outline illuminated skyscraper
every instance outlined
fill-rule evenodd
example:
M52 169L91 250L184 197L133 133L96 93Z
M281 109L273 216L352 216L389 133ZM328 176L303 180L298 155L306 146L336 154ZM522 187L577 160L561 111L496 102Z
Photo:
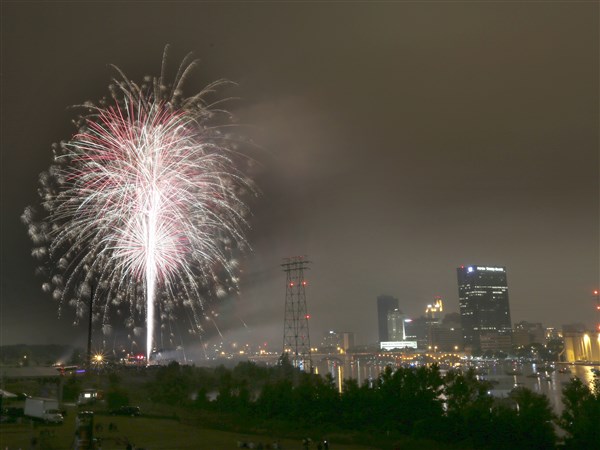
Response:
M465 345L475 349L481 348L481 337L485 335L487 343L490 339L504 342L511 334L511 323L507 282L506 271L504 267L470 265L472 266L461 266L457 272L461 322Z
M387 318L388 336L388 341L406 341L406 336L404 323L406 317L399 309L395 309L395 310L388 312Z
M435 300L433 304L428 304L425 313L425 317L431 321L437 323L441 322L441 315L443 311L443 302L441 297L437 296L433 299Z
M435 300L433 304L428 304L425 313L425 318L427 325L427 340L429 348L433 348L437 345L434 339L434 329L440 328L441 320L441 315L443 311L443 302L441 297L437 296L433 299Z
M388 313L395 310L399 308L399 303L398 299L388 295L381 295L377 297L378 328L378 337L379 342L389 341L388 324Z

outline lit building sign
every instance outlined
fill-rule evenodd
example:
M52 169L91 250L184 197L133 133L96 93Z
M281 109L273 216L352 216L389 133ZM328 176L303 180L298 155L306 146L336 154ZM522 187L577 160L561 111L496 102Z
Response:
M498 267L479 267L478 265L477 270L482 271L489 271L500 272L504 272L504 268Z
M410 348L417 349L417 341L384 341L380 343L380 350L388 350L399 349Z

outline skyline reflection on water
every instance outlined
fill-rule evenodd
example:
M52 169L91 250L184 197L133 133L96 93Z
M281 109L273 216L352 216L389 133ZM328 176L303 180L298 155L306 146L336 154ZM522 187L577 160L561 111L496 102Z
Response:
M515 363L511 361L493 362L489 361L481 362L477 361L481 374L479 378L493 383L492 394L499 397L508 395L510 391L516 387L524 387L536 392L547 396L556 413L561 414L563 407L561 398L563 386L573 377L577 377L591 387L594 377L592 368L600 369L600 366L591 366L560 364L553 365L556 370L547 372L541 377L535 376L541 366L534 363ZM400 365L375 360L371 358L356 357L345 355L337 355L323 358L312 362L322 376L329 372L335 381L336 385L340 390L339 380L353 378L361 385L368 380L375 381L388 364L393 368L400 367ZM559 368L569 368L572 373L560 373ZM442 373L446 372L442 367Z

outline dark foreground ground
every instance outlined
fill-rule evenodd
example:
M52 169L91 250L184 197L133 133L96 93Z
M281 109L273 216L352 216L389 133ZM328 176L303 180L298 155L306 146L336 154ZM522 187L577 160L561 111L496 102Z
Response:
M197 449L218 450L237 449L240 442L259 444L266 448L277 441L283 450L305 450L301 439L263 434L250 434L210 429L185 424L175 419L146 417L117 417L98 414L95 418L95 426L101 425L101 431L96 432L95 436L101 439L101 450L125 450L129 441L138 449L153 450ZM45 425L28 423L0 425L0 450L27 450L31 449L42 450L72 449L75 425L76 408L69 408L65 423L61 425ZM353 437L346 435L327 436L331 450L401 449L441 449L440 444L409 440L395 443L370 445L352 443ZM316 450L318 441L324 436L308 436L313 441L309 448ZM116 425L116 430L109 431L109 423ZM32 447L32 438L36 439L36 444Z
M302 442L286 439L275 439L269 436L246 435L237 433L204 429L182 424L175 420L148 418L99 418L98 423L103 423L103 431L96 433L96 437L101 438L101 450L126 449L128 440L136 447L148 450L175 449L234 449L239 448L237 442L272 444L275 440L279 441L283 449L302 449ZM1 449L31 449L31 438L35 436L38 441L36 448L41 449L69 449L73 447L74 423L72 419L61 426L46 426L34 427L28 424L1 425L0 434ZM348 450L361 450L373 447L337 444L329 448ZM117 425L117 431L107 431L109 420ZM316 443L311 447L316 449Z

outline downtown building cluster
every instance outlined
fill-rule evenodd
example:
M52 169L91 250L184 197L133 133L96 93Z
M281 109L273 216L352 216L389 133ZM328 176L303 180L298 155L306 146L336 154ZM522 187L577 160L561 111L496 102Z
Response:
M414 349L433 352L449 352L464 351L468 353L507 352L516 347L524 347L534 344L544 345L554 339L562 339L563 333L553 328L546 328L540 323L521 321L513 325L511 319L507 273L506 267L486 265L464 265L457 268L457 282L459 302L459 312L444 313L444 305L441 297L436 297L424 309L424 315L411 318L402 313L398 299L389 295L380 295L377 299L378 337L378 345L381 350L403 350ZM570 332L568 336L573 336L577 333ZM577 342L570 347L578 347Z
M435 297L433 302L427 305L423 316L415 318L408 318L402 312L399 306L399 300L389 295L380 295L377 300L379 345L382 350L410 348L446 352L462 350L473 351L490 351L509 350L512 345L512 328L509 303L506 267L471 265L457 268L457 277L460 312L443 315L444 311L443 300L439 297Z

